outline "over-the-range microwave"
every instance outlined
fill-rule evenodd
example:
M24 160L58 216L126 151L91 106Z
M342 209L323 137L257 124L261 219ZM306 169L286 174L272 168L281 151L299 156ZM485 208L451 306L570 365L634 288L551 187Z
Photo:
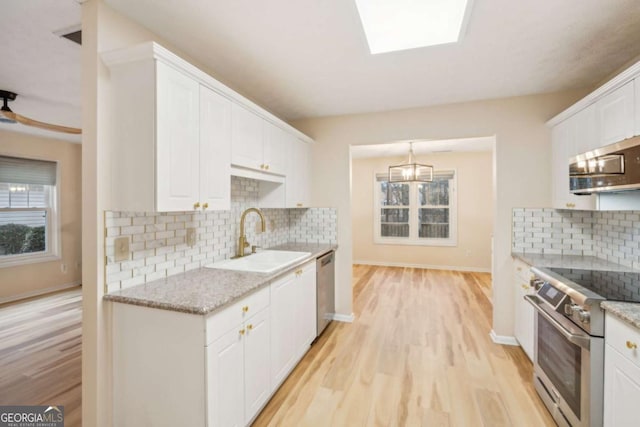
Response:
M614 192L640 189L640 135L578 155L569 159L570 192L579 195L584 195L599 192Z

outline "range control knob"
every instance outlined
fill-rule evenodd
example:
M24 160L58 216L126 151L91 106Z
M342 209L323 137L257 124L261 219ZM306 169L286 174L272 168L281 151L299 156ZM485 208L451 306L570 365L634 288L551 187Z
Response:
M536 290L537 291L543 286L545 282L543 280L536 278L534 278L530 280L530 286Z
M581 308L579 305L572 303L566 303L564 307L564 311L566 315L571 316L576 312L577 312L582 309Z
M589 323L590 321L590 312L582 309L583 310L580 310L578 314L579 320L583 323Z

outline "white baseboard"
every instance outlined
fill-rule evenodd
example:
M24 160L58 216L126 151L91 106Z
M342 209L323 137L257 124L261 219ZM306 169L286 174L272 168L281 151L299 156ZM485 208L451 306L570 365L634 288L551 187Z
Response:
M493 342L497 344L505 345L518 346L520 345L514 336L502 336L496 335L495 331L491 330L490 334L489 334Z
M351 323L355 320L355 316L353 313L349 315L335 313L332 317L333 319L334 320L347 323Z
M0 298L0 305L6 303L13 302L25 299L47 294L82 285L81 284L80 280L61 285L57 285L52 287L37 290L16 295L5 297Z
M404 263L390 262L370 261L364 260L354 260L353 264L369 265L376 266L396 267L413 268L431 269L440 270L459 271L466 272L474 272L491 273L491 269L489 268L472 267L458 266L445 266L441 265L419 264Z

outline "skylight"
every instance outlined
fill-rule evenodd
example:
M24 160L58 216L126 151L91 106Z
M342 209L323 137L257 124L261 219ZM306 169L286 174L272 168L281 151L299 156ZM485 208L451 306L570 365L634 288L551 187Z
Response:
M370 52L374 54L415 48L457 42L461 36L468 6L471 0L355 0L360 16L368 43Z

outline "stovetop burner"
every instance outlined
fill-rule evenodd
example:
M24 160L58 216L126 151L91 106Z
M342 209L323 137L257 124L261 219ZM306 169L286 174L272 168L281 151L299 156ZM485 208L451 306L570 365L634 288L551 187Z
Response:
M606 300L628 302L640 302L640 273L636 272L606 271L578 269L558 268L549 268L547 269L601 296Z

